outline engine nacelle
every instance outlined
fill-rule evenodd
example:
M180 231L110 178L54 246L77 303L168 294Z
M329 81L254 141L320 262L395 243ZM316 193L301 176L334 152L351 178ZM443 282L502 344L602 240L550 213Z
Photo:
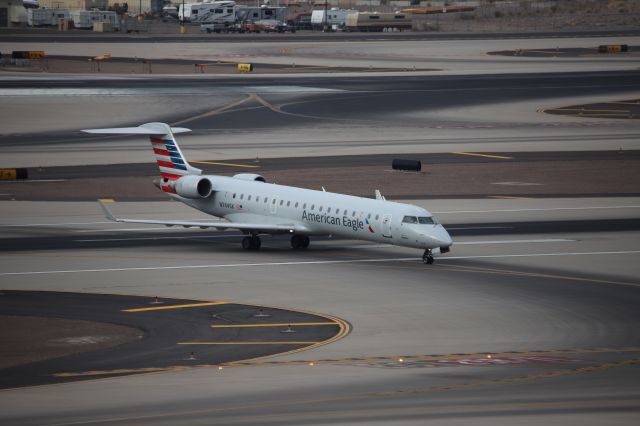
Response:
M237 174L232 177L240 180L255 181L266 182L266 180L263 176L256 174L250 174L244 173L240 174Z
M175 191L177 195L187 198L193 199L209 197L213 191L212 184L208 178L195 175L187 175L169 183L169 187Z

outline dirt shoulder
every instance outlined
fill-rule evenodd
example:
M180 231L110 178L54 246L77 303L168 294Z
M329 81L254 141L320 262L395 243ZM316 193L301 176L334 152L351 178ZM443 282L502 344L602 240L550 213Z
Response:
M322 168L318 167L305 168L303 173L298 169L288 169L256 171L264 176L268 182L317 189L322 185L329 191L362 196L373 196L373 189L380 189L387 198L431 198L501 196L547 196L638 195L640 186L640 161L634 158L614 160L540 161L504 163L430 164L424 162L420 173L393 171L389 165ZM112 177L81 178L47 182L13 181L0 182L0 198L33 201L92 201L98 198L113 198L119 200L165 200L166 196L151 183L156 176L139 176L127 177Z
M108 348L141 338L144 332L135 328L111 324L87 321L25 316L13 316L1 315L0 320L0 369L17 366L64 356Z

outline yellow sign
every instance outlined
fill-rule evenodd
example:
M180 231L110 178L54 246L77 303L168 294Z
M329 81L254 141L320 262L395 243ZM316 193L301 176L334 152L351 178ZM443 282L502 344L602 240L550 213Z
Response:
M253 68L253 65L244 63L246 64L240 63L242 64L238 64L237 69L241 72L252 72Z
M625 53L629 51L628 49L628 45L600 45L598 48L599 53Z
M46 57L46 55L44 51L28 51L26 55L28 59L41 59Z
M104 59L108 59L112 56L109 54L102 54L95 57L94 56L94 60L99 61L106 60Z
M14 180L17 178L16 169L0 169L0 180Z

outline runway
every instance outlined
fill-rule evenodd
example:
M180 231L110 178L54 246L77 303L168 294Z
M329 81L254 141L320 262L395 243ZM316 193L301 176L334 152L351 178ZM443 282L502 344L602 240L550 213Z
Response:
M524 40L361 41L279 45L275 42L218 44L126 43L112 46L114 55L135 56L143 44L151 57L230 59L368 66L385 64L409 68L407 72L379 75L246 76L217 78L207 76L3 75L0 81L2 124L0 167L26 167L38 177L64 181L2 184L0 232L0 288L10 295L13 290L74 292L93 297L98 294L197 301L229 301L240 305L276 307L297 312L318 312L349 324L349 335L311 350L240 362L216 359L204 352L200 361L206 366L151 373L154 357L136 359L126 376L0 391L0 422L19 425L44 424L296 424L493 425L520 424L635 425L640 418L640 252L637 120L545 114L544 110L582 105L603 105L640 98L635 57L544 58L492 57L486 51L555 47L560 38ZM113 213L123 218L206 219L179 203L136 197L152 191L149 144L138 138L92 138L78 133L83 128L135 125L158 119L195 130L178 138L187 158L216 173L263 172L276 182L310 187L371 195L374 189L432 211L454 236L453 250L425 266L417 250L336 238L315 238L307 251L291 251L287 237L264 237L260 252L243 252L239 233L110 223L92 199L114 192L131 201L113 203ZM426 171L421 175L386 172L390 157L420 156ZM104 43L51 43L43 47L51 53L85 55ZM564 48L583 48L603 41L598 36L563 40ZM7 185L42 185L28 198L13 197ZM72 196L43 196L66 182L76 184ZM412 74L412 64L427 64L442 71ZM638 46L636 34L615 39ZM170 353L177 351L174 340L165 346Z
M79 400L78 410L60 409L45 387L37 393L27 390L3 392L3 418L13 424L86 422L192 424L206 423L215 415L222 424L336 422L470 421L488 423L507 418L528 423L531 412L557 420L569 414L572 421L596 422L614 414L623 425L638 416L637 364L640 286L638 264L638 199L575 199L545 200L433 200L420 203L435 211L455 236L453 253L440 257L431 269L422 264L416 251L344 240L316 239L306 253L291 252L285 239L264 239L262 251L247 257L234 233L142 229L138 226L104 223L93 203L52 203L48 213L31 203L3 202L3 208L31 212L3 227L2 281L5 288L174 296L188 294L194 298L230 300L339 314L354 327L346 339L318 349L247 365L230 365L222 371L200 369L65 385L63 395ZM161 216L190 214L176 203L124 204L119 211L130 216L151 209ZM134 395L145 388L148 399L131 401L113 390L124 384ZM24 398L36 404L29 415L21 414ZM614 218L628 224L620 229L610 226ZM554 218L558 221L534 224L540 217ZM580 219L591 221L589 226L579 227ZM179 393L160 391L178 386ZM21 244L11 249L11 240ZM83 402L89 393L93 402Z
M178 80L155 78L141 80L123 79L79 79L75 81L50 79L3 80L1 93L8 95L0 106L7 119L0 142L4 153L0 162L1 167L31 167L92 164L147 163L149 159L147 145L138 138L93 137L79 133L79 129L115 125L137 125L143 122L160 120L191 128L194 133L180 136L180 143L193 160L214 160L317 156L322 151L341 156L393 153L492 152L638 149L636 120L625 120L553 116L537 110L569 105L576 99L610 102L632 98L640 82L635 72L561 73L470 77L465 76L423 77L419 76L354 78L304 77L283 85L280 79L190 79ZM46 118L24 125L23 118L41 110ZM66 115L71 112L82 119L71 126ZM100 103L94 102L91 94L100 95ZM172 108L164 108L164 101L170 101ZM51 108L52 103L65 108Z

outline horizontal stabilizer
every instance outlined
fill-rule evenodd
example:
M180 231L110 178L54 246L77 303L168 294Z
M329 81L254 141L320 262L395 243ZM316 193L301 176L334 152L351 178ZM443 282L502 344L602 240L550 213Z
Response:
M83 132L93 134L129 134L152 135L165 135L169 133L169 131L174 134L190 132L191 130L187 128L177 127L171 127L167 124L163 123L148 123L135 127L91 129L82 130Z

